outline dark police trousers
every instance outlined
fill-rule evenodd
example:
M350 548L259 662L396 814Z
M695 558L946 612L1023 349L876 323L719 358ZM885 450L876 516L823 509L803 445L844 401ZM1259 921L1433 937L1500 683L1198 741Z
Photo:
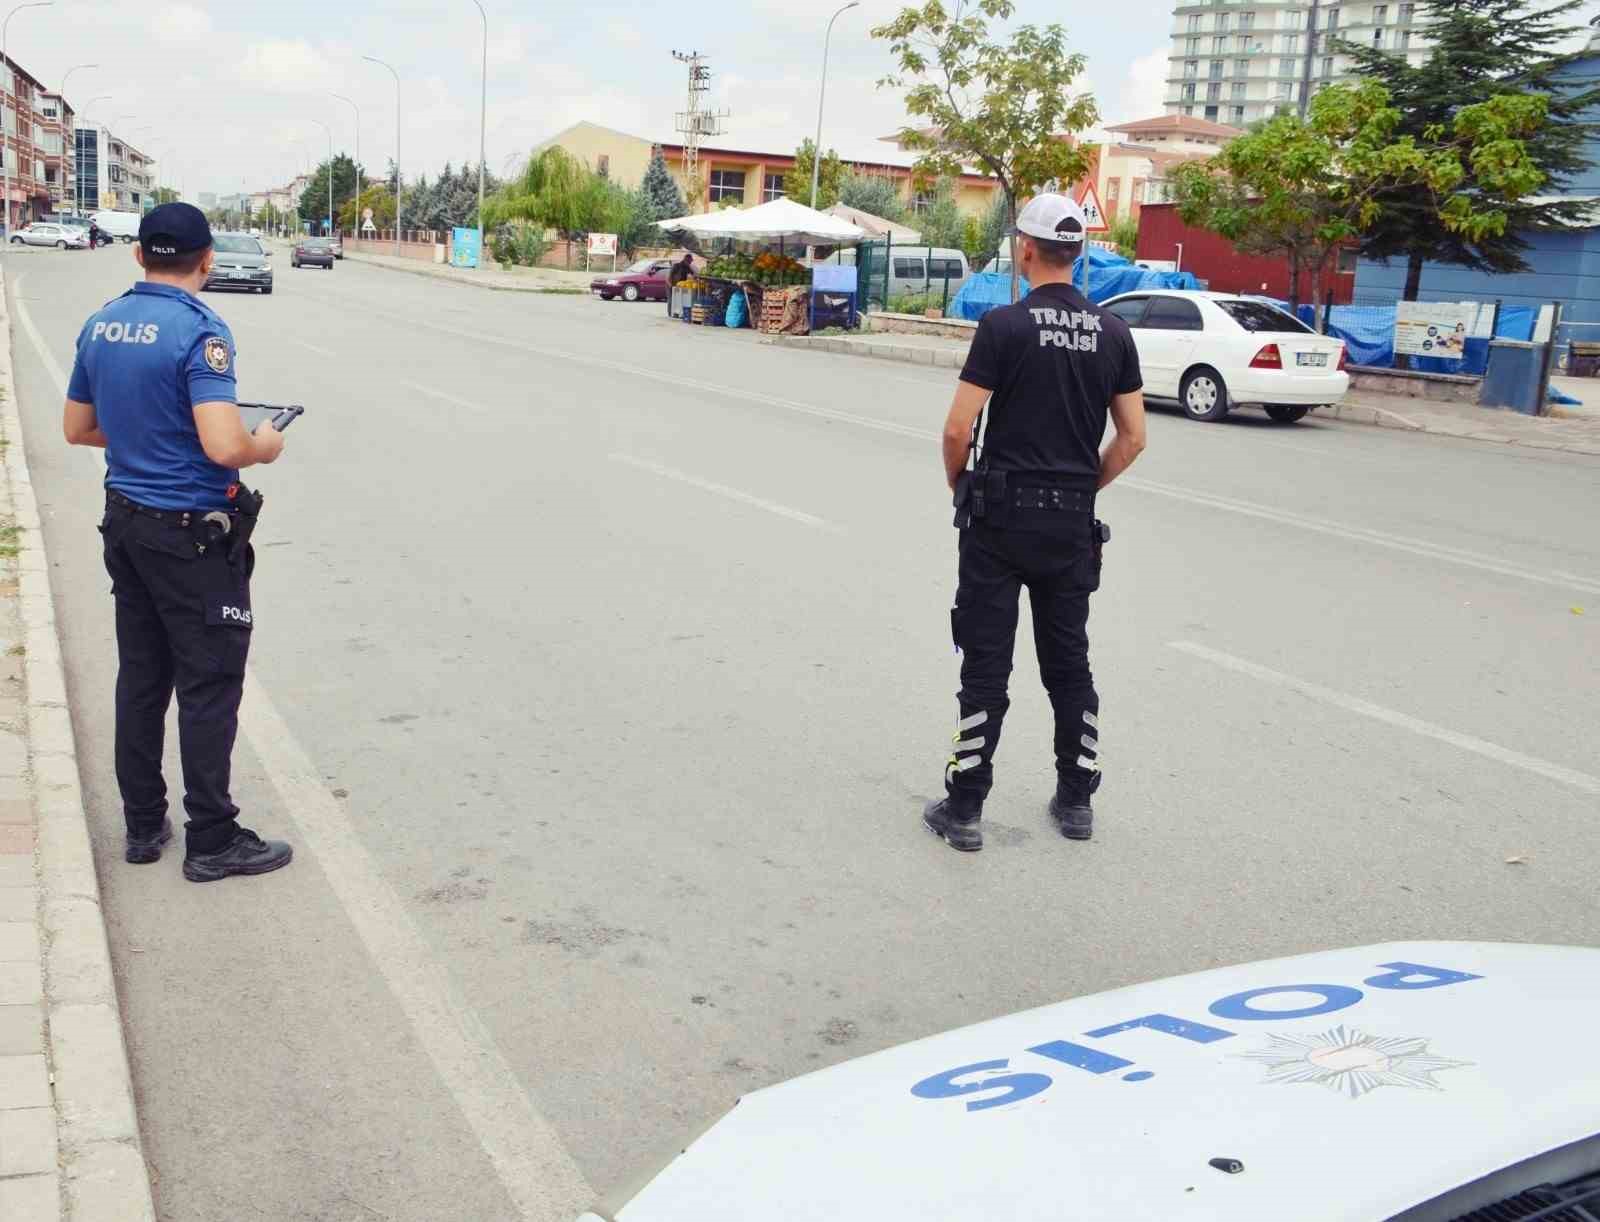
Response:
M980 802L989 794L993 778L992 761L1009 703L1007 692L1019 613L1019 590L1028 588L1039 669L1054 710L1056 768L1062 793L1083 800L1098 787L1098 701L1088 660L1087 621L1090 595L1099 585L1102 553L1092 513L1073 514L1065 533L1047 533L994 526L980 520L960 531L958 591L951 614L953 640L962 653L959 727L945 773L948 793Z
M167 811L167 792L162 770L165 715L175 689L178 698L180 749L185 789L188 852L217 852L233 840L238 812L230 797L231 761L251 632L249 580L255 558L248 545L236 563L228 562L228 541L200 522L202 514L162 510L160 519L109 500L102 526L105 564L113 582L119 662L116 690L115 765L129 835L146 835L160 828Z

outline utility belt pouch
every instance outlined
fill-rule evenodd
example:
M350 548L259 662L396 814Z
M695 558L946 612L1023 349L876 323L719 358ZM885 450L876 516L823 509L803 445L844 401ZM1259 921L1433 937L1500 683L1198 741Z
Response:
M969 470L961 473L957 478L954 489L953 504L955 511L953 525L958 529L964 529L969 525L972 516L971 501L973 490L973 473Z

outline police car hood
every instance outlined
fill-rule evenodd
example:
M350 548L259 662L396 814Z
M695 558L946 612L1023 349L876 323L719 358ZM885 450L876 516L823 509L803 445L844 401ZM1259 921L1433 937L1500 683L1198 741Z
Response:
M1383 1219L1507 1166L1600 1133L1600 950L1503 944L1415 943L1342 950L1197 973L1066 1001L892 1048L750 1094L610 1216L618 1222L848 1222L852 1220L1273 1219Z

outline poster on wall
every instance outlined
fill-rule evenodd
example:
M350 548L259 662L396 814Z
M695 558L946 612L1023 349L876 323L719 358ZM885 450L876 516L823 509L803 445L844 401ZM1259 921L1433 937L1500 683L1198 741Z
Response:
M1396 302L1394 350L1397 354L1427 356L1449 360L1464 359L1466 340L1475 325L1479 309L1478 303L1407 302Z

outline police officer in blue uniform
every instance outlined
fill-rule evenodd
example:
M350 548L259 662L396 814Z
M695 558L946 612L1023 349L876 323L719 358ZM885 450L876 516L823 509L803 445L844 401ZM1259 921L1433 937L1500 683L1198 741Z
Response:
M184 875L195 882L268 872L288 864L292 850L240 826L230 792L231 758L254 615L249 585L255 557L249 541L261 499L239 483L239 469L278 459L284 435L267 423L247 432L236 405L235 344L227 324L197 297L213 262L212 235L203 213L189 204L170 202L142 218L136 255L146 278L90 318L81 331L63 418L67 442L106 449L106 507L102 527L105 565L112 579L119 661L116 695L115 763L127 830L126 861L154 863L172 834L162 765L165 713L176 690L187 821Z
M993 779L992 761L1009 704L1007 692L1022 588L1027 587L1040 672L1054 710L1057 789L1048 809L1064 837L1083 841L1092 837L1092 795L1099 783L1099 703L1088 661L1088 596L1099 587L1103 546L1110 532L1095 516L1095 495L1131 464L1146 444L1139 358L1126 322L1090 303L1071 283L1072 260L1082 251L1087 227L1081 207L1062 195L1044 194L1031 201L1017 217L1018 265L1032 287L1025 300L988 312L979 323L944 430L943 451L947 479L955 495L959 541L958 589L951 615L953 640L962 654L958 725L945 773L946 798L928 805L923 822L954 848L972 852L982 847L980 816ZM1115 423L1115 438L1101 450L1108 417Z

